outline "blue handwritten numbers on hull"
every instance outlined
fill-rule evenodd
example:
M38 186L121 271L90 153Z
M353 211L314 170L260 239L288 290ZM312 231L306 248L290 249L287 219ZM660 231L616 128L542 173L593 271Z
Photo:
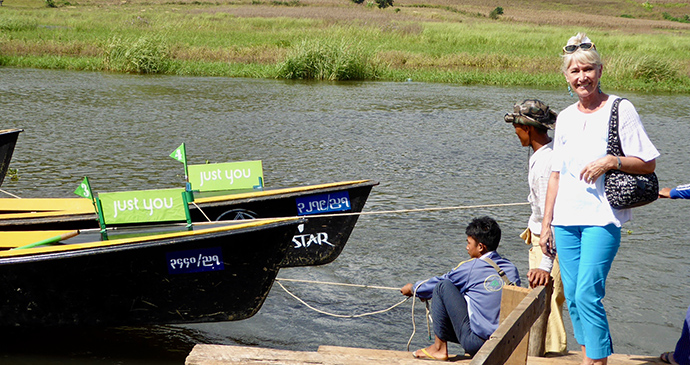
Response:
M350 210L351 206L348 192L345 191L327 194L323 194L297 198L296 201L298 211L298 215L303 216L301 215L321 214L342 211Z
M193 273L224 270L222 255L222 249L219 247L208 248L171 252L166 253L166 257L169 274Z

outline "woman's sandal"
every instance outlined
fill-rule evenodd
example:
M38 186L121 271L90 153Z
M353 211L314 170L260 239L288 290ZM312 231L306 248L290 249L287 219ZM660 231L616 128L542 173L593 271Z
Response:
M665 352L660 355L660 360L665 363L674 365L678 365L673 356L674 352L672 351L670 352Z

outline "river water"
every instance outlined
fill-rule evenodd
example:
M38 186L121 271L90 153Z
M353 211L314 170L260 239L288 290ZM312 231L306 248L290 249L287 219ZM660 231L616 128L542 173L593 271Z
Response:
M85 175L96 192L181 186L183 166L167 156L184 141L190 163L263 160L265 183L270 188L370 178L381 183L372 190L365 212L447 207L476 206L526 202L528 150L520 145L512 127L503 121L503 115L524 98L537 97L559 110L576 101L564 88L557 90L418 83L372 82L331 83L204 77L147 76L44 70L0 68L0 128L23 128L10 166L19 170L19 181L6 180L1 189L22 197L69 197ZM275 284L260 312L250 319L234 322L40 333L4 333L0 348L0 363L150 364L182 362L194 343L236 344L298 350L315 350L321 344L397 350L404 350L413 330L410 301L382 314L353 319L338 318L311 311ZM634 220L624 225L621 248L609 276L605 301L616 353L655 355L674 348L690 298L689 281L690 202L665 200L634 210ZM278 277L331 282L374 285L392 288L447 271L466 258L464 228L471 218L487 214L497 219L504 232L499 252L515 262L525 282L528 248L519 238L531 211L527 205L515 205L407 213L374 214L361 216L343 253L334 262L324 266L282 269ZM649 134L662 155L656 162L661 186L673 186L690 181L687 157L690 153L690 96L625 93L636 106ZM403 299L398 291L286 282L285 287L317 309L340 314L358 314L387 308ZM415 304L416 329L410 350L429 344L422 304ZM569 349L577 350L568 318Z

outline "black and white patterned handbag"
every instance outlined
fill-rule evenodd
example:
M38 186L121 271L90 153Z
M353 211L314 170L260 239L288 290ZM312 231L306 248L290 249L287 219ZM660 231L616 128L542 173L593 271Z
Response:
M655 173L638 175L639 174L631 174L618 170L610 170L606 172L605 181L605 193L610 206L616 209L623 209L637 207L650 203L657 199L659 191L658 179ZM607 153L616 156L623 156L619 135L618 118L619 120L619 105L623 98L619 98L613 102L609 124L609 131L608 138Z

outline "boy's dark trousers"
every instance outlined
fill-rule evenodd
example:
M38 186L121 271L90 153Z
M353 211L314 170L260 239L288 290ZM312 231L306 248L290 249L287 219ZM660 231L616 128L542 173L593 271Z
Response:
M450 280L442 280L434 287L431 306L432 310L433 329L437 337L447 342L459 343L463 348L467 354L474 355L486 341L473 333L470 326L470 322L466 300L458 289L453 284Z

